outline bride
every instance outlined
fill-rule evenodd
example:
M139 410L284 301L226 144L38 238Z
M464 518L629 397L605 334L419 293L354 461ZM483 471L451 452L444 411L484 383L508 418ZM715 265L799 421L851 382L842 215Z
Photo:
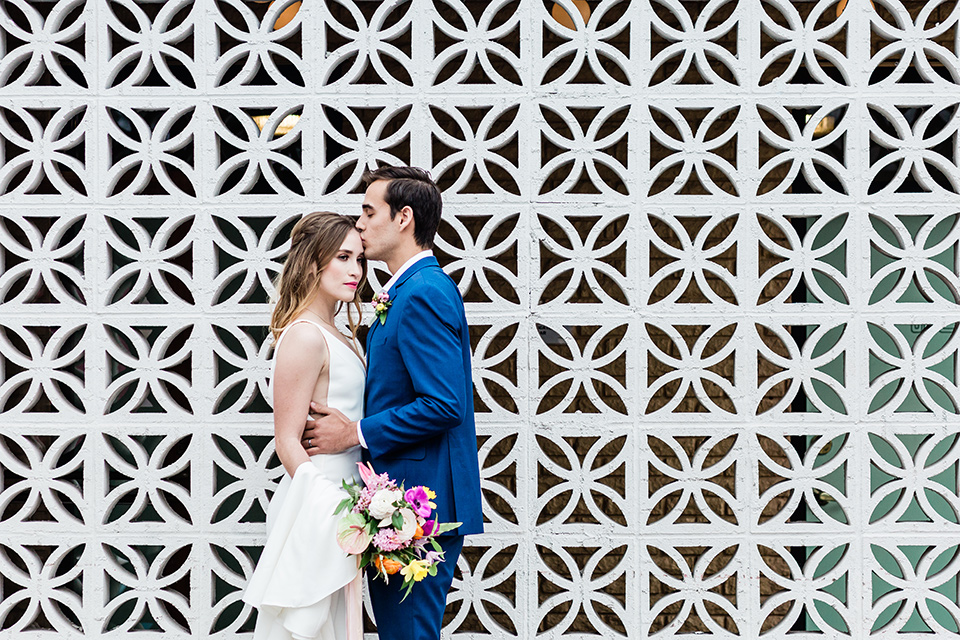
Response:
M337 546L335 509L344 496L340 481L354 479L360 454L358 446L341 454L308 456L300 442L311 401L337 408L353 421L362 418L365 366L357 350L355 337L360 310L358 291L366 274L361 238L350 218L329 212L305 214L291 232L291 247L277 286L277 300L270 326L275 340L274 374L272 382L276 452L286 471L267 511L267 542L243 598L259 610L254 640L308 639L331 640L359 640L362 636L361 609L361 584L356 557L347 555ZM334 325L335 314L347 302L351 339L346 338ZM348 303L355 305L358 318L354 319Z

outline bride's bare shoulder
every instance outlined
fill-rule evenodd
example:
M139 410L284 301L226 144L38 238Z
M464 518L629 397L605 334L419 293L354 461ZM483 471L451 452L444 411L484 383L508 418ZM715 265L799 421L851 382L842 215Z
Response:
M275 358L279 361L294 361L305 359L325 361L328 354L328 345L325 337L320 329L308 322L299 322L286 328L281 341L277 348Z

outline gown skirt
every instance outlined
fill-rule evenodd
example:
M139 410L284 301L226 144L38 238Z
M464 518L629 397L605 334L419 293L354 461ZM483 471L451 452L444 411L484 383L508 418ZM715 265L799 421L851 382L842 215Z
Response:
M270 503L267 515L267 539L262 554L242 600L260 610L253 640L360 640L362 636L362 589L357 557L347 555L336 543L337 518L332 514L346 494L341 487L342 480L356 481L360 449L355 448L339 454L313 456L296 469L293 478L285 475Z

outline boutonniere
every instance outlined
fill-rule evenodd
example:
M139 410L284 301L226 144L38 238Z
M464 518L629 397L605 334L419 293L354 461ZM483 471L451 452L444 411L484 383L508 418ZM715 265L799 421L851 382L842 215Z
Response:
M375 317L378 318L381 325L385 324L388 309L392 305L389 294L385 291L382 291L375 295L372 301Z

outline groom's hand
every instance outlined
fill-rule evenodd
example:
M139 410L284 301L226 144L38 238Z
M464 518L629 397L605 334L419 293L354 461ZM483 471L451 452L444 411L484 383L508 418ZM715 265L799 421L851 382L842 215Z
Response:
M339 410L312 402L310 406L313 419L307 420L301 443L308 455L339 453L359 444L357 434L356 422L348 420Z

